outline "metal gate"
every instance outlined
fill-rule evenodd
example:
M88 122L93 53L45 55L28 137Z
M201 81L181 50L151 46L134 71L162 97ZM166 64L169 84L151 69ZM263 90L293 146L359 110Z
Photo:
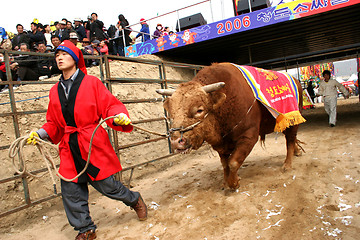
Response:
M116 96L116 88L129 86L136 90L135 95L141 90L136 88L146 88L149 86L160 88L176 87L177 84L188 81L189 79L183 79L181 74L185 72L187 76L193 76L204 66L154 60L129 58L107 55L101 56L84 56L85 59L95 59L99 60L99 77L111 92ZM0 146L1 155L3 160L3 168L10 168L10 160L8 156L8 149L12 141L28 133L31 127L26 120L30 118L40 119L37 123L37 127L41 126L45 122L44 115L48 109L41 107L27 108L29 103L34 103L42 98L48 98L49 88L57 82L57 77L55 80L13 81L10 66L11 62L16 61L16 57L24 52L0 50L4 56L4 60L6 67L6 76L10 81L0 81L0 85L8 85L8 91L0 93L1 98L3 102L0 102L0 121L4 123L11 120L13 124L13 136L5 136ZM128 180L126 183L130 188L130 182L133 177L134 170L148 164L170 157L174 155L171 151L169 143L166 137L152 137L146 135L144 140L137 136L136 141L132 141L131 137L124 142L118 132L107 128L110 139L122 165L125 166L121 172L116 175L118 179L123 180L123 173L128 171ZM26 176L14 175L2 176L0 183L1 198L2 202L9 201L9 204L1 204L5 208L0 210L0 217L3 217L26 208L39 204L54 198L58 197L61 193L51 193L52 188L48 187L50 193L45 196L37 196L36 191L40 184L32 185L32 179ZM159 153L155 152L151 152L148 157L143 157L143 161L130 161L128 165L127 161L123 161L124 155L131 155L131 149L137 147L145 146L143 151L148 151L152 148L146 146L150 144L159 144L159 142L165 143L167 147L166 153L163 151ZM147 104L144 109L146 112L146 107L153 109L152 104L162 105L163 97L157 96L152 96L144 98L134 98L126 96L117 96L128 108L134 105ZM166 132L169 128L166 118L166 112L161 108L157 106L160 112L157 112L158 117L151 117L139 119L132 118L134 125L148 125L152 123L160 123L163 127L162 132ZM136 78L131 72L136 67L141 68L157 68L157 76L140 77ZM170 79L166 76L169 69L180 72L181 77L178 79ZM26 52L27 55L41 56L43 58L53 59L53 54ZM122 65L128 64L128 70L123 74L116 71L115 64ZM35 85L39 86L38 89L26 91L25 86L21 92L19 88L15 88L16 85L30 86ZM39 174L47 171L47 167L40 167L30 172L33 174ZM0 135L6 135L3 130L0 130ZM17 194L13 194L13 189L17 189ZM136 131L133 135L138 134L143 134ZM96 67L88 68L92 71ZM5 95L9 98L4 101ZM25 97L28 95L32 95L32 97ZM21 96L19 101L17 96Z

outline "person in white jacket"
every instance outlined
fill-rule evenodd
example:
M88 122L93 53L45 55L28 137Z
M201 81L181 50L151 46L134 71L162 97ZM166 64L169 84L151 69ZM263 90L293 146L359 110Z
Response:
M331 79L331 74L329 70L324 70L322 74L324 78L324 80L320 82L320 85L318 95L323 97L324 107L326 112L329 116L329 123L330 127L334 127L336 124L336 118L337 94L338 96L337 89L339 89L341 93L342 92L345 98L349 98L349 93L344 86L337 81L333 79Z

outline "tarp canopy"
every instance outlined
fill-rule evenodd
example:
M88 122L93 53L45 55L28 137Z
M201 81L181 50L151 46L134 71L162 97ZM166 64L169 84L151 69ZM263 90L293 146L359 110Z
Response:
M352 81L356 82L358 79L358 78L357 74L352 74L348 80L351 81Z
M204 64L208 65L214 62L230 62L242 65L251 65L268 69L284 69L284 66L288 68L318 64L319 63L352 58L355 58L360 50L360 3L354 5L297 19L287 21L220 37L156 53L157 55L171 58L171 59L189 63ZM321 2L315 0L312 2Z

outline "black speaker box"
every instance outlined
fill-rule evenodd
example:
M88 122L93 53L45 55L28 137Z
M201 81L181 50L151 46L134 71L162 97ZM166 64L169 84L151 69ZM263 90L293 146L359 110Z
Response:
M178 21L176 25L176 29L177 33L179 30L179 28L178 24L180 21L180 30L182 31L195 27L208 24L204 18L201 13L198 13L193 15L179 19L179 22Z
M270 7L270 2L267 0L239 0L238 3L237 10L237 14L239 15L250 12L249 5L249 1L251 5L251 10L254 11L269 7Z

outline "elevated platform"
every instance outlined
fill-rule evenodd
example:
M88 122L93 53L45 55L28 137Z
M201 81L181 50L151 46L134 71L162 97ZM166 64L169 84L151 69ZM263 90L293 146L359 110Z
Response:
M130 46L126 48L126 56L137 56L145 54L155 54L183 62L208 65L214 62L231 62L244 65L251 65L271 69L300 66L326 60L348 57L356 57L360 49L360 0L298 0L234 17L176 33L171 36L167 36Z

